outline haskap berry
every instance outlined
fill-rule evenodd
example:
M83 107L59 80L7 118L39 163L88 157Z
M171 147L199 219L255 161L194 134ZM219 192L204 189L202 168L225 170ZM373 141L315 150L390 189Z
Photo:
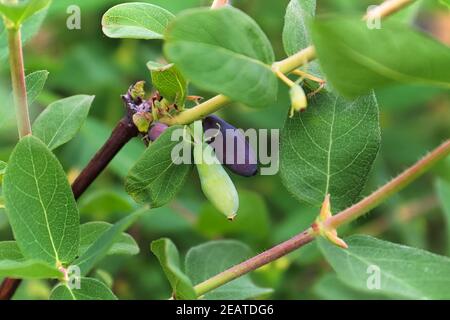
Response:
M257 158L253 149L244 135L236 128L219 117L214 115L210 115L203 120L203 124L205 133L205 138L209 140L209 144L214 148L218 160L233 172L241 176L250 177L257 174L258 170ZM227 139L231 138L234 139L234 150L227 150ZM213 139L219 132L222 135L223 139ZM243 145L244 149L237 149L242 146Z
M239 198L238 193L231 179L226 172L215 155L212 147L204 142L204 138L201 121L197 121L190 125L192 134L194 147L193 148L193 155L199 176L203 192L208 200L222 213L231 221L235 219L239 206Z
M164 131L168 129L168 126L162 123L157 122L152 125L148 133L148 137L151 142L155 141Z

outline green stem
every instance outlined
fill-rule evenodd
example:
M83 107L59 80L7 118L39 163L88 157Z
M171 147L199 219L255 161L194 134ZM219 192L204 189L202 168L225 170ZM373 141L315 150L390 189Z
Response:
M20 139L21 138L32 133L30 120L29 116L27 96L25 77L23 53L21 38L21 33L19 28L8 28L8 37L9 51L11 75L17 121Z
M450 154L450 139L444 143L411 167L366 198L349 208L328 219L324 224L332 228L337 228L354 220L366 213L394 194L398 192L418 178L426 172L438 162ZM199 297L233 280L276 260L281 257L301 247L314 240L317 235L311 227L296 236L258 255L235 266L199 284L195 288L196 292Z
M232 101L225 96L221 95L217 95L193 108L188 109L173 117L166 117L158 120L168 125L185 124L190 124L205 117L210 114L214 113L225 105Z

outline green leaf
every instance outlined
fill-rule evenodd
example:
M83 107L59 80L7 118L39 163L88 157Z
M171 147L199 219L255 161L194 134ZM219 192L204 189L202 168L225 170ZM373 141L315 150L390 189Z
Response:
M367 291L376 292L380 294L387 294L395 298L428 299L450 299L450 259L430 253L426 251L380 240L367 236L353 236L345 240L349 247L348 249L342 249L320 238L320 248L328 261L337 273L339 278L351 287ZM376 285L375 277L378 271L380 276L379 289L369 289L367 284Z
M39 116L35 121L33 125L33 134L40 139L52 150L70 141L78 132L88 115L94 96L78 95L56 101L49 105Z
M90 278L80 278L80 289L72 288L72 289L67 285L62 283L57 285L52 291L50 296L50 300L117 300L117 298L109 288L105 284L100 281L96 279Z
M309 1L291 0L287 8L285 19L285 23L283 31L283 41L285 52L290 56L307 47L311 44L311 40L307 26L310 20L315 16L316 6L316 1L314 0Z
M151 61L147 63L147 68L151 71L152 85L159 91L161 95L171 103L175 103L180 107L184 106L185 101L187 93L187 82L183 76L175 66L174 64L165 65L155 62Z
M77 206L63 168L56 158L40 140L30 135L20 140L12 153L4 179L3 192L8 215L17 243L26 258L31 259L41 260L54 265L71 262L77 256L79 241L79 216Z
M269 234L269 215L267 207L263 197L256 193L248 191L240 190L239 193L240 202L239 209L237 213L238 218L231 223L223 218L223 214L219 211L210 203L203 206L197 221L197 227L201 233L209 238L216 238L226 236L234 236L238 235L246 239L254 240L258 243L266 239Z
M104 34L111 38L151 39L162 39L167 26L175 16L168 11L160 7L146 3L139 3L126 3L115 6L108 10L104 15L102 21L103 30Z
M84 255L89 248L106 232L113 226L109 223L103 222L90 222L80 226L80 239L79 256ZM126 233L122 233L117 237L107 253L109 255L135 255L139 253L139 248L136 242L130 235Z
M396 21L383 21L381 29L371 29L359 19L347 18L335 18L326 20L318 20L312 26L312 32L313 40L321 66L331 84L344 95L354 97L368 92L372 89L396 83L409 83L422 84L450 89L450 74L443 66L450 65L450 48L407 26ZM405 55L404 48L415 54Z
M185 184L187 178L191 172L192 166L188 164L184 164L176 165L172 160L171 154L174 147L185 142L171 141L172 132L176 130L182 130L182 126L173 126L164 132L155 142L150 145L142 156L130 171L126 179L125 184L126 191L139 203L147 203L153 208L160 207L166 204L172 200Z
M28 104L30 105L34 102L41 92L44 87L45 84L48 77L49 72L45 70L41 70L29 74L26 76L27 96Z
M57 279L62 277L62 273L54 266L51 266L43 262L35 260L25 260L21 261L7 260L0 260L0 277L4 276L8 277L24 279Z
M0 242L0 260L4 260L21 261L25 260L22 253L21 253L20 249L15 241L3 241L5 242Z
M241 242L225 240L223 241L215 241L206 243L195 247L189 250L186 257L185 262L186 273L194 284L198 284L220 273L252 256L251 250ZM206 294L204 299L217 300L239 300L255 298L272 293L271 289L257 287L252 281L249 275L244 275Z
M306 112L296 115L293 119L288 119L281 135L280 166L281 175L285 186L297 199L319 206L327 194L331 194L331 202L333 211L341 210L354 203L359 197L379 148L380 142L380 134L377 102L374 95L365 96L352 101L348 101L331 93L322 93L312 100Z
M274 61L274 53L269 41L257 24L247 15L235 8L229 7L221 9L211 10L205 8L190 10L178 16L168 28L165 37L166 41L164 51L169 60L175 63L182 73L197 86L203 89L223 94L230 98L244 103L250 106L261 107L270 105L276 100L277 92L277 79L270 66Z
M447 181L443 179L438 179L436 183L436 187L437 193L445 218L447 230L447 251L450 256L450 182Z
M179 300L195 300L197 296L190 280L183 272L180 268L180 259L178 251L176 247L170 239L164 238L152 242L151 246L151 250L158 259L169 282L172 288L174 297Z
M104 258L110 251L113 246L121 237L123 232L131 226L141 215L143 211L137 211L127 216L119 221L111 227L100 236L97 239L89 248L71 264L79 267L82 275L88 274L96 264Z
M9 21L13 23L16 28L20 26L23 22L39 11L45 8L49 5L51 0L26 0L20 2L16 4L14 3L10 4L0 2L0 13L4 15Z
M39 261L26 260L22 254L19 247L15 241L8 241L4 242L0 242L0 276L14 277L26 279L37 279L60 278L62 277L62 273L55 267L48 265Z

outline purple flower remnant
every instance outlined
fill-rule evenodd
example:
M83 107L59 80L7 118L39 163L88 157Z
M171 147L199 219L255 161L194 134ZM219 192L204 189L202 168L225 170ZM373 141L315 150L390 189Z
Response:
M253 149L244 135L237 129L222 119L214 115L206 117L203 121L203 123L205 134L205 139L208 139L208 143L214 148L217 157L220 162L229 168L232 172L245 177L250 177L257 174L258 170L257 158ZM234 150L227 150L227 139L231 139L235 140L233 142ZM221 137L217 136L220 132Z
M127 110L129 117L132 118L134 114L152 113L152 111L155 101L161 101L162 98L159 92L155 92L152 97L145 101L144 81L140 81L135 84L130 86L126 94L121 96Z

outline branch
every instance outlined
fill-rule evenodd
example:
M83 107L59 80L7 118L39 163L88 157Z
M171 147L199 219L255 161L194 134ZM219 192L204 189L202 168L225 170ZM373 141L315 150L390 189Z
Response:
M219 110L232 101L223 95L219 95L209 100L204 102L193 108L187 110L175 116L162 118L160 121L168 125L182 125L189 124L197 120L201 119L206 115L213 113ZM314 46L310 46L281 61L275 62L272 66L272 70L275 72L280 71L283 73L287 74L313 60L316 59L316 51ZM385 2L370 11L363 19L365 20L371 18L384 18L402 9L415 1L416 0L386 0Z
M394 194L398 192L425 173L438 162L450 154L450 140L448 140L440 146L397 177L358 203L328 219L324 224L331 228L337 228L354 220L366 213ZM258 255L235 266L199 284L195 288L196 292L199 297L233 280L276 260L281 257L303 246L312 241L317 237L317 233L311 227L294 237Z
M98 151L72 184L72 189L75 199L78 199L107 166L117 154L130 140L138 135L138 131L135 125L130 121L128 117L123 117L112 131L111 135L99 151Z

